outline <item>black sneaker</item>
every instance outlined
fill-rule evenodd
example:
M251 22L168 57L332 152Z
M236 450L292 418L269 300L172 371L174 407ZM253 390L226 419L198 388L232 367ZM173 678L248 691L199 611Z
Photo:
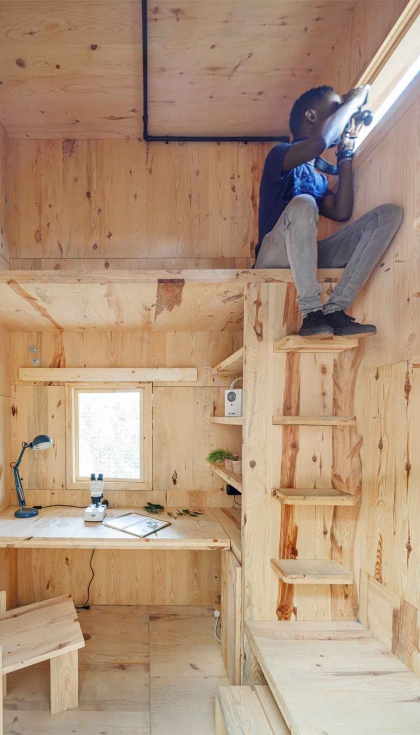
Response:
M348 315L342 310L331 312L324 315L327 322L333 329L336 336L365 336L371 334L375 334L377 330L374 325L364 324L360 324L352 317Z
M332 337L334 334L334 330L332 326L330 326L325 317L322 310L315 310L317 311L310 312L303 320L299 335L305 337L319 336L324 337Z

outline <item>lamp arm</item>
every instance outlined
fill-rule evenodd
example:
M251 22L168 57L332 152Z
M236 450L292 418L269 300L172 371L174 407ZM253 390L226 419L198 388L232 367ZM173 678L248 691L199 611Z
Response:
M11 464L13 470L14 476L15 488L20 508L21 507L26 505L26 500L23 486L22 479L19 472L19 467L21 463L24 454L26 450L29 446L27 443L23 443L21 452L17 461Z

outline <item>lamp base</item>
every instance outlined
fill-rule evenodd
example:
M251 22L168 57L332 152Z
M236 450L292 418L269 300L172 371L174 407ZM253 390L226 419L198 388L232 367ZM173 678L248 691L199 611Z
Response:
M14 516L18 518L29 518L34 517L38 515L38 510L35 508L28 508L24 506L15 511Z

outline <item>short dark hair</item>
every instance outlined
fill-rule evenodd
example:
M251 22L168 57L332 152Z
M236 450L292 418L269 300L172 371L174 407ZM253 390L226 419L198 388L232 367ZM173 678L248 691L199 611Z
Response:
M289 123L290 129L294 137L298 134L304 118L305 113L311 106L322 98L326 93L335 91L332 86L324 85L309 90L300 96L295 102L291 111Z

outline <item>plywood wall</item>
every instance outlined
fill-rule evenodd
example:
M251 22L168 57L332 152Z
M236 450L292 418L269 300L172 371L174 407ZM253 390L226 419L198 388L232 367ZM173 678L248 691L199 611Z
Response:
M142 367L146 366L199 367L198 385L159 384L154 386L154 436L153 489L151 493L118 491L108 492L107 496L114 507L135 505L142 506L148 499L165 505L190 507L231 505L231 500L227 498L222 481L214 475L204 460L210 449L225 445L237 453L242 448L240 427L214 425L208 420L217 407L222 415L223 392L218 386L220 379L212 380L211 367L241 347L242 333L164 333L150 336L143 332L112 333L77 332L73 333L13 333L12 338L12 456L16 453L23 439L30 441L33 433L48 432L55 441L54 451L40 454L27 453L22 464L22 471L29 502L38 504L63 503L87 504L89 497L88 491L66 491L65 468L66 448L65 443L66 393L64 385L31 385L19 383L18 368L31 366L30 346L37 346L42 366L67 367Z
M9 501L8 493L11 480L11 473L9 468L10 458L9 454L10 450L10 396L11 392L10 377L10 334L5 330L0 327L0 511L9 506Z
M378 204L389 201L401 204L405 212L403 226L374 272L356 303L355 314L378 325L378 334L366 341L366 351L363 396L364 405L363 498L359 523L356 562L361 571L360 602L360 617L415 673L420 674L419 654L420 634L420 602L418 581L420 526L419 482L420 460L418 445L420 434L420 370L412 368L410 358L420 353L420 279L419 256L420 186L419 150L420 108L420 83L413 90L405 111L365 159L356 172L356 217Z
M260 176L266 153L270 147L259 144L146 144L139 140L116 140L98 141L52 140L36 141L18 140L9 143L10 252L12 268L144 268L245 267L250 266L258 236L257 205Z
M0 123L0 270L9 269L9 252L8 229L8 204L7 189L8 139Z
M28 453L22 465L22 474L29 504L67 503L83 506L89 502L89 491L66 491L65 486L65 437L66 391L63 385L21 385L18 380L18 367L29 366L32 355L28 347L37 346L42 366L98 366L102 367L155 366L197 366L199 370L198 386L154 385L154 423L153 492L105 492L113 507L142 507L147 500L178 507L220 506L233 504L226 496L222 481L213 475L204 458L211 449L221 445L239 453L241 449L241 427L217 426L208 421L216 406L221 409L222 390L212 380L210 367L241 347L242 333L163 333L151 336L139 331L122 334L110 333L16 333L12 335L12 456L16 456L21 442L40 432L47 432L54 440L54 450L38 454ZM130 552L98 551L92 561L95 571L91 601L98 604L217 604L220 600L220 554L216 552ZM70 591L78 603L84 603L90 574L90 551L27 550L18 552L13 575L19 590L18 600L22 604ZM10 413L10 398L5 399L7 408Z

